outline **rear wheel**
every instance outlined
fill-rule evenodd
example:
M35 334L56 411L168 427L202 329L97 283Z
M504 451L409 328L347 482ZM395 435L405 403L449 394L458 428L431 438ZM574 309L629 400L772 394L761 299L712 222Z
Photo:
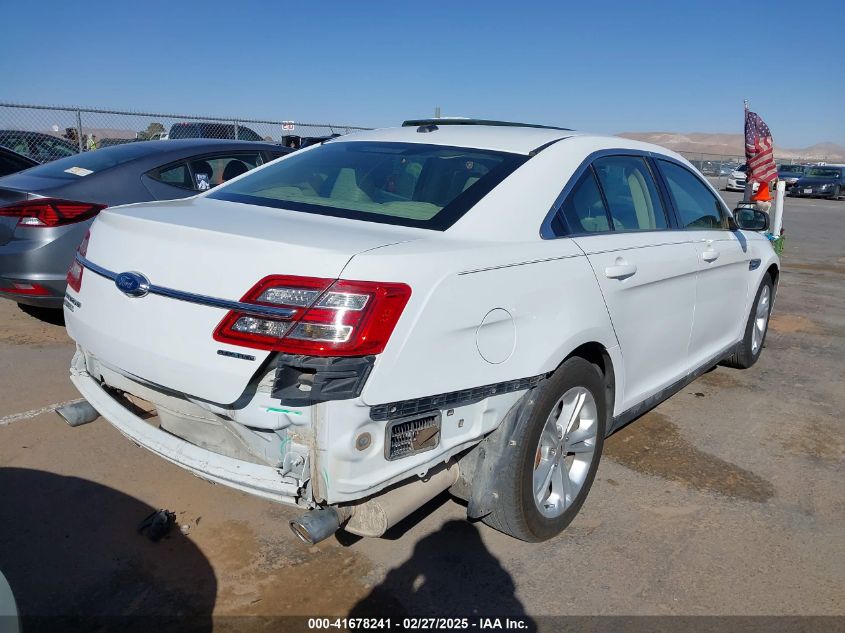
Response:
M499 471L505 473L499 492L499 500L492 513L484 517L484 522L498 530L522 540L533 542L543 541L558 535L576 516L592 485L601 455L606 426L606 408L604 379L595 366L582 358L574 357L564 362L545 385L531 416L515 433L516 448L503 456Z
M762 350L767 332L773 297L773 283L771 277L766 274L759 288L746 325L744 336L736 352L722 364L735 368L746 369L754 365L758 360Z

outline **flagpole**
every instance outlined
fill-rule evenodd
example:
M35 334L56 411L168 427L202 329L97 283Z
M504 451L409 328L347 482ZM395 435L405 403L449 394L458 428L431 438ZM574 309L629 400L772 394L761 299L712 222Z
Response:
M751 198L753 194L753 185L750 178L750 175L747 170L748 170L747 159L746 160L746 183L743 195L743 202L747 203L751 201ZM748 112L748 100L744 98L744 126L747 118ZM743 131L745 133L745 127Z

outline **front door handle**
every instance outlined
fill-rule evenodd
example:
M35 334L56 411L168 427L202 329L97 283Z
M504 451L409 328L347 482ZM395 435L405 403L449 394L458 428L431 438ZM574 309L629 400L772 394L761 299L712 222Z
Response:
M703 251L701 256L704 261L708 262L712 262L719 258L719 251L713 249L708 247L709 248Z
M637 265L628 263L620 258L616 260L616 264L605 268L605 277L612 279L624 279L634 275L637 271Z

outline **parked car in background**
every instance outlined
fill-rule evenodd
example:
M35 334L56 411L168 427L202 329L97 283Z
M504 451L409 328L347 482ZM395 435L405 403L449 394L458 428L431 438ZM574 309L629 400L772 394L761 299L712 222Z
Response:
M139 139L133 138L104 138L97 141L97 148L101 149L103 148L130 143L135 142Z
M734 217L709 182L681 156L662 147L622 138L583 135L562 128L434 118L404 127L355 133L288 156L207 194L184 200L106 209L93 223L70 272L64 320L77 348L70 377L85 399L69 418L85 423L101 414L131 440L203 478L307 511L290 525L299 538L313 544L341 527L360 535L377 536L446 489L467 502L467 514L519 539L541 542L558 534L576 516L592 485L606 436L649 410L719 362L743 368L753 365L763 349L780 263L765 235L767 215L751 207ZM126 395L143 400L159 413L155 426L142 419Z
M805 172L793 185L790 189L790 195L798 197L821 197L838 199L845 194L845 165L824 165L822 166L808 166Z
M136 202L185 198L214 187L288 152L284 147L266 143L195 139L178 141L156 141L124 144L79 154L38 166L21 173L0 178L0 297L35 306L61 308L66 284L65 275L72 262L74 252L96 215L106 207Z
M43 133L17 130L0 130L0 145L20 154L31 158L39 163L43 163L73 155L79 152L78 145L59 137Z
M39 163L26 156L17 153L4 147L0 146L0 177L4 176L24 170L39 164Z
M246 141L263 141L262 137L253 130L246 126L211 122L180 122L172 125L166 138L170 139L206 138L213 139L232 139Z
M747 179L747 164L743 164L735 168L730 174L727 179L726 190L733 191L745 191ZM756 193L759 187L759 183L753 182L752 193Z
M788 190L804 175L806 168L805 166L797 164L783 164L778 166L778 179L785 181L786 189Z

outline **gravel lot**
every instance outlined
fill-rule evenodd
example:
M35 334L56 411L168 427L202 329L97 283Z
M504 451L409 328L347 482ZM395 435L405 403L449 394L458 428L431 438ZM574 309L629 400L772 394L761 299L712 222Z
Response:
M719 367L608 440L594 488L580 515L563 535L547 544L529 545L510 539L478 523L463 522L463 507L447 498L438 499L381 540L366 540L344 535L309 549L294 541L286 521L296 512L198 479L131 444L103 420L71 430L48 406L79 397L66 377L73 348L62 327L0 300L0 568L10 581L24 615L89 614L194 614L211 629L211 615L348 614L477 615L648 614L845 615L845 433L840 412L845 405L845 202L786 199L787 250L767 347L759 364L746 372ZM175 510L181 529L155 544L135 532L137 523L158 507ZM41 414L18 415L47 407Z

